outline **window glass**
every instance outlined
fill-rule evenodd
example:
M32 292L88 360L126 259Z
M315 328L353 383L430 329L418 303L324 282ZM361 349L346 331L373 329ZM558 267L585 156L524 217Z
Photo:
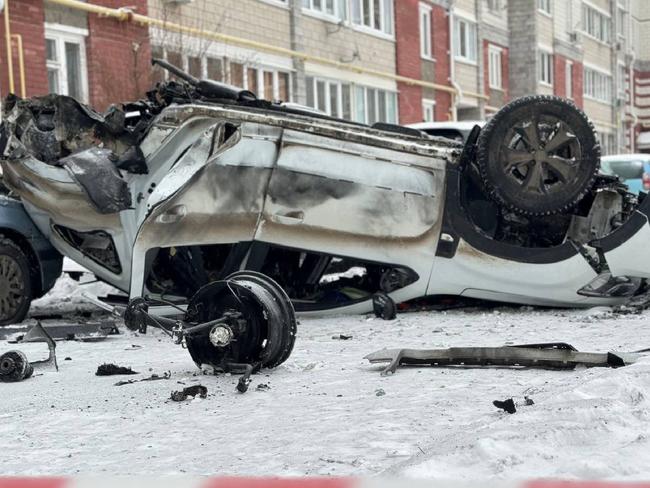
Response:
M283 72L278 72L278 96L281 101L290 101L289 75L289 73Z
M259 94L258 79L258 74L257 69L251 68L247 68L247 82L248 90L256 94Z
M76 43L65 42L65 49L68 92L69 96L79 99L83 98L81 83L81 68L80 45Z
M203 78L201 58L197 57L188 57L188 72L193 76L200 79Z
M57 61L56 42L55 40L51 39L46 39L46 57L47 61Z
M608 165L610 169L614 174L619 176L623 179L631 179L642 178L644 166L642 161L608 161Z
M230 65L230 83L237 87L244 88L244 67L241 63L231 62Z
M59 93L60 91L58 77L58 70L54 69L49 69L49 67L47 71L48 79L48 87L50 93Z
M267 100L275 100L274 87L274 72L264 71L263 74L264 86L264 90L263 97Z
M352 119L351 89L350 84L343 84L341 87L342 108L342 112L341 116L343 119L350 120Z
M310 77L306 77L306 101L307 105L311 107L316 108L314 92L314 82L315 84L314 78Z
M432 47L431 24L431 11L428 7L421 4L420 7L420 34L421 56L427 58L432 58Z
M207 58L207 74L208 78L218 82L223 81L223 64L221 59L213 58Z
M316 108L327 114L327 102L326 83L323 81L317 81L316 84L317 104Z

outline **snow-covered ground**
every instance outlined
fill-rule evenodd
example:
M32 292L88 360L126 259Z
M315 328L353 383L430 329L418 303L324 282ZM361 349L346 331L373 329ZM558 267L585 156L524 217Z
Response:
M402 368L393 377L380 377L380 367L368 364L362 356L384 347L437 347L565 341L584 351L628 351L650 347L650 315L622 316L592 312L505 308L496 310L471 310L407 314L389 322L363 316L301 319L295 350L289 360L278 368L255 376L248 394L235 393L236 376L207 376L199 374L186 351L155 330L144 336L126 331L99 343L65 342L58 343L59 372L45 372L19 384L0 384L0 474L55 474L170 475L174 474L321 475L389 475L446 479L525 478L538 477L650 479L650 357L626 368L557 371L498 369ZM74 311L80 303L78 286L66 278L34 308L40 313ZM208 388L208 398L178 403L169 400L170 392L199 382ZM128 366L141 373L135 377L96 377L96 367L106 361ZM536 404L522 407L513 416L496 409L491 401L512 397L519 400L529 395ZM171 379L116 386L117 380L139 378L170 371ZM47 355L43 343L18 346L35 360ZM352 335L352 340L334 340L341 333ZM17 347L0 341L0 351Z

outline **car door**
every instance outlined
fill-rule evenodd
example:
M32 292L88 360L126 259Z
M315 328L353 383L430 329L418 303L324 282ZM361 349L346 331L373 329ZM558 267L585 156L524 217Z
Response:
M273 171L265 201L260 224L255 239L263 242L337 256L350 257L406 267L418 273L419 279L396 295L400 299L424 294L433 259L440 230L444 192L444 162L430 158L292 130L284 130L277 165Z

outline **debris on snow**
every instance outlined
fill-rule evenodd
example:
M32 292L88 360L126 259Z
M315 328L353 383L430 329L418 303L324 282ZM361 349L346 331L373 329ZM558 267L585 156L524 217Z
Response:
M128 384L132 384L142 382L162 380L167 380L171 378L171 372L166 372L162 374L164 375L153 374L149 377L138 379L125 380L117 382L114 386L122 386Z
M20 351L14 350L15 351L10 351L0 356L0 381L5 382L20 382L32 376L34 370L28 361L24 353Z
M207 387L200 385L193 385L185 388L181 391L176 391L172 392L170 399L177 402L185 401L190 397L194 398L194 397L198 396L204 400L207 396Z
M493 401L493 405L498 408L503 410L510 414L512 414L516 413L516 408L514 400L510 398L503 401L501 401L497 400Z
M639 351L628 353L615 352L597 353L583 353L566 343L541 343L539 344L513 345L498 347L457 347L445 349L384 349L370 354L364 357L372 363L390 362L388 366L382 371L382 376L395 373L399 365L425 365L438 367L451 366L489 366L528 367L558 369L573 369L579 365L589 367L621 367L634 363L644 351Z
M108 364L106 363L99 366L96 372L96 376L126 375L132 375L139 374L138 372L134 371L129 367L124 367L113 364Z
M351 335L340 334L332 336L332 339L337 340L349 340L353 338L353 336Z

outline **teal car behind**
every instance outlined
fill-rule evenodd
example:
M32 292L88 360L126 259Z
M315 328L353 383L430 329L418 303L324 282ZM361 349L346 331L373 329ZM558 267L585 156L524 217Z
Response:
M605 174L618 176L629 188L630 192L635 193L645 192L646 194L650 189L650 154L623 154L603 157L601 161L601 172Z

